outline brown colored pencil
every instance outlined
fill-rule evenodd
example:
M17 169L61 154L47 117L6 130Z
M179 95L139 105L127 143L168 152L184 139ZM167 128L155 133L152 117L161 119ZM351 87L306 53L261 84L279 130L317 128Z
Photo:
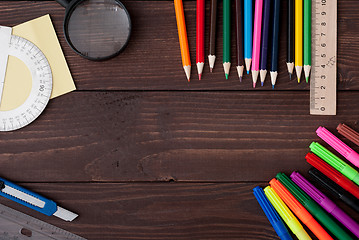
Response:
M209 53L208 57L209 61L210 72L212 72L214 67L215 59L216 59L215 52L216 32L217 12L217 0L211 0L210 7L210 32L209 49Z
M242 12L243 8L242 4L242 0L235 0L236 18L236 50L237 66L237 70L240 81L242 81L244 65L243 48L243 16Z
M352 142L359 146L359 133L347 126L348 125L343 124L339 124L337 127L338 132Z

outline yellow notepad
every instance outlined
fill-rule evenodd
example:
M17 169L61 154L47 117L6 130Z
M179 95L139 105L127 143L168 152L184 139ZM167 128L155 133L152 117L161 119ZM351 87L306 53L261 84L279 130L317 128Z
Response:
M76 88L64 56L49 15L46 15L13 27L13 34L24 38L35 44L45 55L51 67L53 78L53 88L51 98L53 98L75 90ZM30 72L27 68L25 64L15 57L10 56L9 59L6 73L4 90L0 110L4 111L13 109L21 105L29 95L32 85Z

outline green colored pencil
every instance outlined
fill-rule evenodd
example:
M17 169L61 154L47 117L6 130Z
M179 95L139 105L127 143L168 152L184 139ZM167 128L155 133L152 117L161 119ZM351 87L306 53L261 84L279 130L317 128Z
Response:
M229 0L223 0L223 65L226 78L227 80L228 78L231 64L230 59L230 47L231 43L230 38L231 33L230 32L230 21L231 1Z
M303 44L304 66L304 70L306 81L308 84L311 67L311 10L311 0L304 0L304 18L303 23L304 21L303 28L304 28L303 35L304 40Z

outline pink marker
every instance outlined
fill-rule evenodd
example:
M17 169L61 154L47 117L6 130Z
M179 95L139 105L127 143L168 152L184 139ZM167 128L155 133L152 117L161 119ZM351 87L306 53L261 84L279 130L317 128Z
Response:
M252 65L252 71L253 87L255 88L259 73L260 54L261 36L262 15L263 1L264 0L256 0L255 3L255 12L254 23L253 40L253 44Z
M323 127L319 127L316 131L317 135L332 147L344 157L353 164L357 167L359 167L359 154L357 153L352 149L340 140L325 128Z

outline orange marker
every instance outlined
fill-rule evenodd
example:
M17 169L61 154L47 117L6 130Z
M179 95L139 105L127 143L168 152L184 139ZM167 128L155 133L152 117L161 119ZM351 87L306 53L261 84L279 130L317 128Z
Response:
M298 200L276 179L274 178L270 181L270 185L279 196L287 205L302 222L321 240L333 240L333 239L322 227L312 216Z
M184 13L182 0L174 0L175 11L176 15L177 24L179 40L181 52L182 60L183 67L188 81L190 81L191 66L189 50L187 35L186 28Z

